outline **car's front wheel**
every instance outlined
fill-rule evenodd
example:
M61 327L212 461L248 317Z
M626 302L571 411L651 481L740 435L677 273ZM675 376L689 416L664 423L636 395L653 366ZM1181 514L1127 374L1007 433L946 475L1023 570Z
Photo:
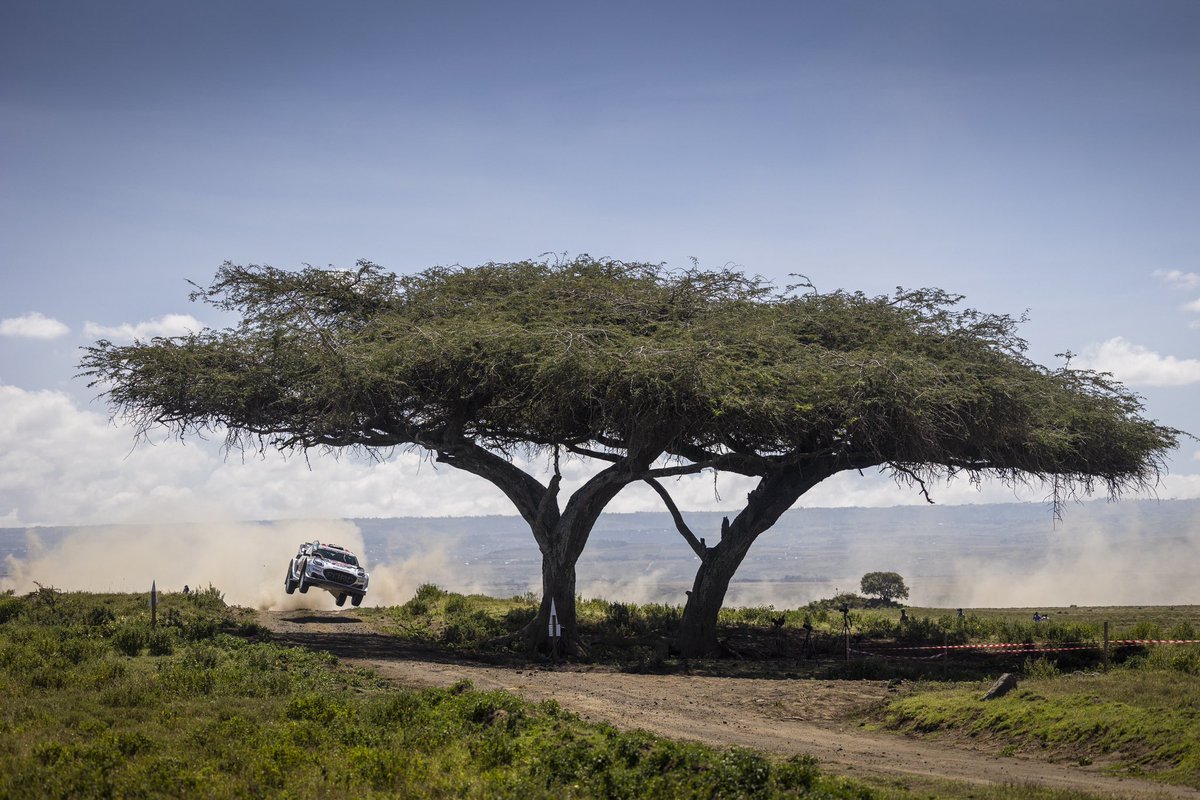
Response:
M339 594L336 598L336 605L340 607L344 606L346 600L347 594Z
M363 595L352 595L352 604L356 607L360 606L363 599Z
M287 572L285 575L285 590L287 594L293 594L296 588L296 582L292 576L291 568L289 567Z

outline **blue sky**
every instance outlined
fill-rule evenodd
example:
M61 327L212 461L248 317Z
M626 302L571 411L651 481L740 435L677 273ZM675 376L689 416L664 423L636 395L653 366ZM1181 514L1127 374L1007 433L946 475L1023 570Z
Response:
M802 272L820 287L886 292L897 285L945 287L987 312L1028 313L1031 355L1046 364L1068 349L1088 365L1111 370L1145 396L1150 417L1200 433L1200 6L1192 2L610 3L589 8L567 3L47 2L8 0L0 15L0 524L106 521L159 514L261 516L506 512L502 497L408 455L386 465L224 460L203 446L166 443L133 449L130 430L108 427L106 409L74 374L80 346L99 336L147 335L225 321L187 302L188 280L204 283L221 262L344 265L365 257L396 271L569 252L676 264L735 265L781 282ZM832 485L814 503L913 503L912 494L869 478ZM1200 461L1190 441L1173 458L1162 496L1200 496ZM1013 498L1010 491L945 487L943 503ZM693 508L719 507L709 483L680 488ZM654 499L632 494L621 508L651 507Z

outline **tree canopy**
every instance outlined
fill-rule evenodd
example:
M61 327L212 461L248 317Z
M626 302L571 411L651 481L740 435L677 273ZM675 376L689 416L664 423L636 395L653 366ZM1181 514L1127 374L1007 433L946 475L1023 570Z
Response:
M962 298L936 290L899 291L893 296L785 291L732 271L679 270L582 258L562 264L539 262L441 268L398 278L367 262L350 271L223 265L212 284L192 295L243 318L236 328L121 346L103 340L85 351L83 372L107 388L109 401L144 427L162 423L181 432L222 428L237 442L262 435L277 447L422 444L454 427L489 448L624 447L636 431L654 428L673 454L753 473L757 459L798 461L836 453L856 465L890 464L921 475L935 469L1058 478L1064 487L1102 481L1110 491L1155 480L1161 452L1174 445L1176 432L1140 417L1141 401L1103 374L1068 369L1048 370L1028 361L1013 318L957 309Z
M102 340L86 350L80 368L141 433L162 425L181 436L220 430L231 446L307 449L421 447L498 485L530 524L544 555L571 570L594 519L622 486L634 481L715 469L761 477L759 499L772 501L769 514L750 503L747 529L767 526L806 489L837 471L882 466L904 482L962 473L1011 481L1049 479L1058 498L1102 484L1110 494L1152 483L1179 432L1142 417L1141 400L1104 374L1039 366L1028 359L1014 318L961 308L961 298L933 288L876 296L841 291L819 292L806 282L783 288L733 270L671 269L582 256L568 261L536 261L443 268L398 277L364 261L352 270L223 265L209 286L196 288L192 297L239 316L235 327L124 345ZM546 485L513 465L511 455L550 452L590 458L609 465L559 509L557 475Z
M901 575L895 572L885 572L877 571L867 573L862 576L860 584L860 591L865 595L877 597L885 602L890 602L908 597L909 591Z

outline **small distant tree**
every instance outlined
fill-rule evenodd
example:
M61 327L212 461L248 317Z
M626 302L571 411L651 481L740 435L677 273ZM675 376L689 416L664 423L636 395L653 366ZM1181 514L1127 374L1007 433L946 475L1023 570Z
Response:
M909 591L901 575L895 572L868 572L861 578L860 590L864 595L877 597L886 603L908 598Z

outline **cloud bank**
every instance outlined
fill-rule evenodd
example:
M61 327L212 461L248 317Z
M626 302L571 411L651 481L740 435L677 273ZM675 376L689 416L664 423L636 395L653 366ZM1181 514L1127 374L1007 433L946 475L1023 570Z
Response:
M0 321L0 336L5 336L47 340L59 338L69 333L70 329L67 325L55 319L47 317L38 312L32 312L18 317L10 318Z
M1200 383L1200 360L1165 356L1120 337L1115 337L1100 344L1088 347L1078 358L1079 365L1085 368L1111 373L1122 382L1134 386L1152 386L1157 387L1182 386Z
M57 391L30 391L0 383L0 523L7 527L124 523L365 517L514 515L513 506L499 490L480 478L434 463L419 452L395 452L378 462L346 454L283 457L270 449L263 454L224 453L215 442L166 438L136 443L131 428L112 424L105 415L78 407L67 394ZM826 481L802 498L801 507L890 506L925 503L919 493L878 474L844 473ZM665 483L683 510L728 511L740 509L754 482L741 476L703 474ZM1040 485L1016 490L986 481L980 489L963 480L930 487L936 501L943 505L1044 500L1049 491ZM650 488L638 483L627 488L608 506L611 512L663 511L662 502ZM1167 497L1200 497L1200 475L1168 476L1158 494ZM563 462L563 493L572 491L593 475L594 466L572 458ZM546 460L519 460L519 466L548 481L550 467Z
M85 323L83 331L86 337L92 339L107 339L117 342L131 342L137 340L147 340L156 337L167 337L180 336L202 330L205 326L194 317L187 314L169 314L136 324L124 323L114 326L105 326L90 321Z
M1177 269L1171 270L1160 270L1154 270L1154 276L1164 281L1175 288L1186 289L1200 288L1200 274L1193 272L1185 272Z

